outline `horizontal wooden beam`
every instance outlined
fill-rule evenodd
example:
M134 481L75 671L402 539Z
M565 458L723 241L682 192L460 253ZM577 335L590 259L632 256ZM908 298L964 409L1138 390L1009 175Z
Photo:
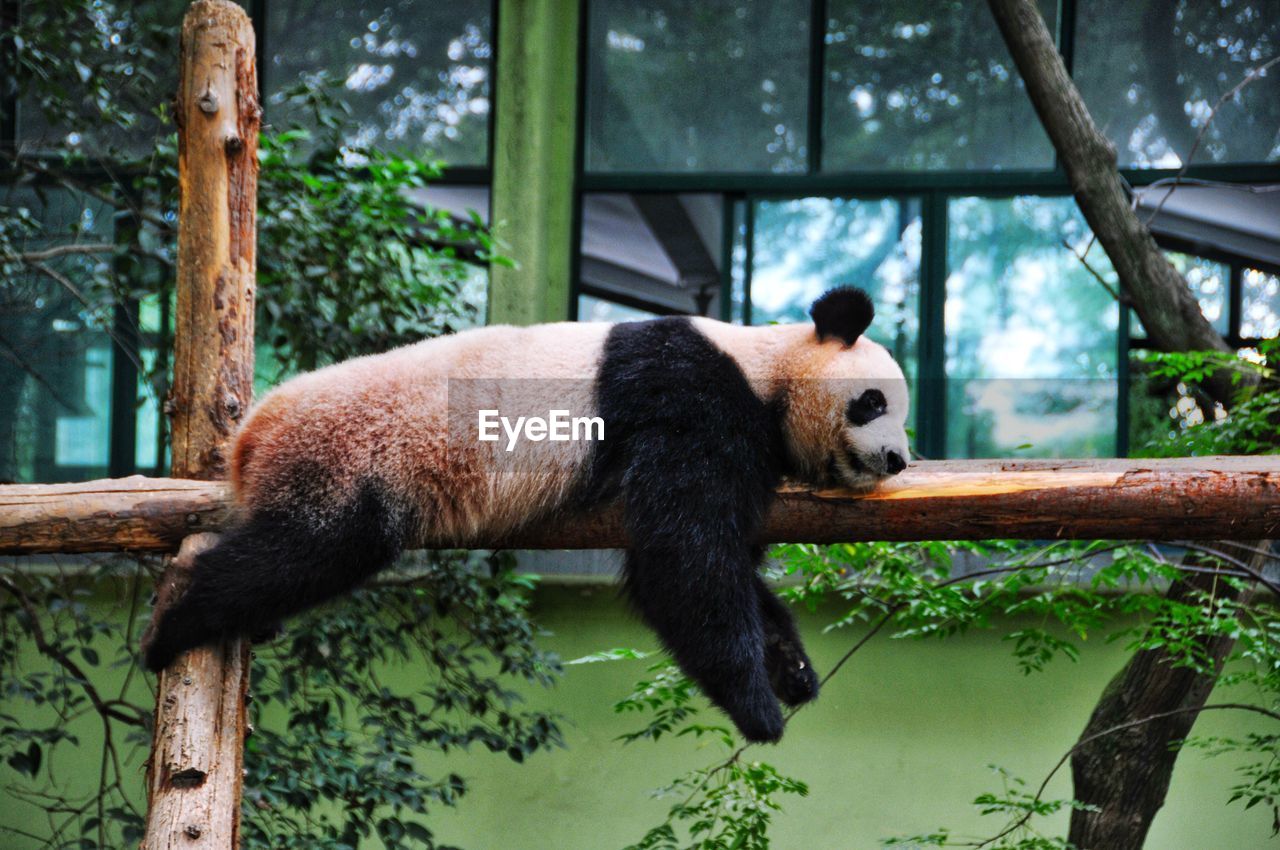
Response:
M1280 456L1144 460L966 461L918 462L869 494L784 486L769 514L762 542L838 542L1010 538L1033 539L1267 539L1280 534ZM231 493L226 483L137 477L72 484L0 486L0 554L77 553L123 551L172 552L187 534L219 530L231 513ZM460 547L561 549L612 548L627 544L618 508L609 507L588 515L557 517L500 539L437 541Z

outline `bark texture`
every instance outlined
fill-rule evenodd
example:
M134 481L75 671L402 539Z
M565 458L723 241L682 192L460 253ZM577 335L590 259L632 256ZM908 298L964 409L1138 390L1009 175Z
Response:
M216 480L226 475L226 450L236 422L249 407L252 392L257 142L260 123L252 26L243 9L228 0L197 0L188 10L182 26L179 92L175 112L179 133L179 221L174 373L168 409L172 417L172 473L175 478ZM187 652L159 676L152 754L148 766L148 815L143 850L174 848L224 850L238 847L246 697L249 680L249 644L240 640ZM177 557L169 563L158 587L161 606L182 592L195 554L214 540L210 533L186 537ZM185 532L222 507L204 509L199 497L172 529Z
M1097 811L1076 811L1072 815L1068 840L1082 850L1132 850L1143 846L1156 812L1163 806L1179 750L1171 745L1186 739L1213 689L1224 662L1235 643L1232 638L1218 637L1200 642L1200 648L1213 665L1214 675L1201 674L1190 668L1173 666L1165 650L1137 651L1107 686L1082 734L1082 739L1134 720L1175 711L1183 712L1109 734L1081 746L1071 758L1075 799L1097 807ZM1209 592L1224 598L1237 598L1236 590L1206 574L1196 574L1172 584L1167 596L1174 601L1193 602L1198 592ZM1266 560L1254 552L1240 551L1225 542L1217 544L1226 552L1250 563L1256 572L1262 572Z
M1063 62L1033 0L987 0L992 13L1070 181L1079 207L1117 271L1122 296L1139 313L1154 347L1169 350L1231 350L1204 317L1189 287L1158 248L1150 231L1133 210L1116 166L1116 151L1094 123ZM1071 758L1076 798L1099 807L1097 812L1072 811L1068 840L1082 850L1134 850L1140 848L1165 798L1178 751L1173 747L1189 733L1198 715L1193 711L1089 739L1106 729L1165 711L1203 707L1218 678L1217 672L1235 642L1216 639L1203 646L1216 671L1204 674L1174 667L1172 657L1163 650L1136 653L1105 690ZM1234 398L1229 376L1221 372L1207 379L1203 387L1216 400L1229 407ZM1167 595L1174 600L1188 599L1208 579L1199 576L1172 583ZM1220 542L1214 548L1231 551L1230 542ZM1260 549L1266 544L1252 539L1246 544ZM1259 537L1272 537L1275 531L1264 531Z
M250 655L246 641L233 641L189 651L161 674L158 690L153 745L147 776L149 802L143 850L178 848L233 850L239 846L239 823ZM204 533L184 538L180 552L166 570L157 588L159 600L156 610L182 595L194 555L215 543L217 535Z
M191 6L183 22L181 72L175 115L179 131L179 221L173 381L167 408L172 418L172 475L183 478L220 479L226 474L225 446L251 401L253 378L253 321L255 274L257 146L261 112L258 103L252 26L245 12L229 0L199 0Z
M15 554L115 552L174 552L187 534L218 529L225 521L230 509L230 489L226 483L183 479L159 479L133 476L125 478L69 484L0 486L0 552Z
M1280 529L1280 456L1143 460L937 461L916 463L869 494L784 486L769 514L762 542L845 542L849 541L1014 538L1204 539L1261 537ZM75 484L0 486L0 554L34 554L44 552L172 551L187 533L218 530L230 514L231 491L226 483L135 477ZM424 547L599 549L628 543L616 506L581 516L549 517L503 539L416 541Z

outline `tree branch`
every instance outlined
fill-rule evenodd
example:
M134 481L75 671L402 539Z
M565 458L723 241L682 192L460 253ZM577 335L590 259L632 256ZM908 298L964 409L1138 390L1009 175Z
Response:
M1219 97L1199 131L1178 172L1174 177L1167 191L1147 218L1145 223L1148 227L1161 212L1166 202L1181 184L1190 165L1217 113L1227 100L1234 97L1249 84L1265 76L1267 70L1280 63L1280 54L1262 65L1248 70L1237 84Z
M51 247L43 250L23 253L17 256L24 262L34 264L68 255L83 255L113 252L117 246L110 243L78 243Z
M1130 297L1154 347L1169 351L1201 350L1235 354L1204 317L1193 292L1156 245L1153 236L1127 197L1127 187L1116 169L1115 150L1094 123L1059 54L1033 0L987 0L994 17L1071 184L1080 210L1105 249L1119 278L1121 294ZM1101 696L1072 758L1076 800L1096 805L1097 811L1073 810L1068 839L1078 846L1107 850L1141 846L1156 812L1162 807L1177 754L1169 748L1170 741L1185 737L1218 678L1216 668L1203 672L1178 667L1168 651L1159 649L1136 652ZM1229 369L1218 369L1202 385L1214 400L1230 409L1239 390L1257 385L1257 375L1246 376L1243 383L1233 383ZM1197 597L1203 585L1216 588L1217 576L1193 575L1171 583L1166 596L1173 601ZM1162 717L1165 721L1153 726L1146 720L1143 733L1113 744L1092 732L1117 726L1133 729L1134 717ZM1201 640L1204 655L1219 666L1235 643L1226 637ZM1198 138L1184 162L1184 171L1199 143ZM1234 595L1234 587L1222 591Z
M0 587L8 591L17 600L29 619L32 638L38 650L44 655L54 661L75 678L99 714L103 717L142 728L146 727L145 719L137 715L130 716L114 708L105 701L97 690L84 670L64 651L50 642L45 634L39 618L39 614L30 598L17 584L6 577L0 575Z
M1053 38L1033 0L988 0L989 7L1025 84L1029 96L1067 174L1081 212L1106 251L1120 282L1120 292L1130 297L1154 345L1165 350L1231 350L1204 317L1189 287L1163 254L1130 203L1127 189L1116 168L1116 150L1095 124L1064 65ZM1224 375L1213 375L1205 387L1216 400L1229 407L1236 389Z
M1280 714L1256 705L1240 703L1219 703L1164 711L1115 725L1098 731L1081 738L1061 757L1041 783L1033 798L1033 802L1040 802L1049 783L1057 773L1078 750L1091 743L1123 731L1161 720L1183 715L1215 710L1237 710L1259 714L1280 722ZM980 848L986 847L1009 835L1029 822L1034 812L1028 810L1018 820L996 835L983 841L965 845Z

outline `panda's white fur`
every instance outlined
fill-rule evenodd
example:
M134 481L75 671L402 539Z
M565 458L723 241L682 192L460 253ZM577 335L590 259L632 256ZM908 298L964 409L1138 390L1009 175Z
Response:
M591 446L586 442L567 443L557 452L520 452L504 458L502 443L467 440L450 416L450 385L469 387L472 407L525 408L528 401L510 397L525 387L533 394L551 380L562 393L556 402L580 415L595 415L592 385L608 325L597 323L558 323L529 327L489 326L343 362L291 380L267 394L249 416L237 438L230 463L237 500L246 507L292 507L278 487L282 473L301 459L316 461L336 472L331 486L348 489L374 474L418 506L419 522L410 545L461 544L480 536L501 534L562 503Z
M873 315L869 299L858 290L833 290L813 305L814 324L742 327L706 319L667 319L626 325L559 323L529 327L489 326L341 363L292 379L266 395L248 416L233 447L231 470L240 517L217 546L198 557L192 586L147 638L147 665L159 670L182 650L223 634L257 632L271 622L347 590L392 561L402 549L491 539L564 508L620 498L631 538L625 578L631 598L685 669L751 740L777 740L783 724L776 700L795 705L816 696L817 682L788 612L755 574L760 552L753 541L780 474L816 484L864 487L905 466L909 396L902 372L885 349L862 335ZM603 442L573 441L519 453L474 438L477 409L546 410L549 403L580 417L601 416L606 428ZM854 414L854 405L870 397L873 411Z

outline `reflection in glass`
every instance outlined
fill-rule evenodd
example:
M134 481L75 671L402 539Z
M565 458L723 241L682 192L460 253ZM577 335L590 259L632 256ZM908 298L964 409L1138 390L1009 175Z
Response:
M1246 339L1263 339L1275 337L1280 334L1280 274L1268 273L1260 270L1245 268L1242 275L1242 302L1240 336Z
M1054 154L1026 96L1023 84L982 0L903 0L891 3L868 3L855 0L831 0L826 41L826 75L823 151L823 170L900 169L1051 168ZM1052 31L1056 17L1056 3L1039 3Z
M1111 295L1064 244L1081 254L1089 241L1088 229L1071 198L1020 197L1011 199L958 198L949 203L947 300L945 304L948 457L1050 456L1105 456L1114 454L1117 407L1116 370L1118 307ZM1104 255L1095 249L1089 262L1104 278L1113 276Z
M867 335L888 348L902 366L909 382L915 384L919 310L920 217L916 199L859 200L835 198L809 198L755 203L753 265L750 283L751 318L753 324L809 321L808 310L814 300L834 285L855 285L869 292L878 312Z
M28 66L19 72L18 141L27 151L60 148L81 152L92 158L112 156L137 157L152 153L158 137L174 131L172 123L159 120L160 109L175 97L178 81L178 33L189 0L97 0L91 4L24 1L17 3L23 33L34 45L42 44L48 52L41 57L28 50ZM73 43L77 49L73 57L63 48Z
M638 321L656 318L655 314L636 308L609 301L591 295L581 294L578 299L578 321L585 322L615 322Z
M1196 298L1205 317L1220 334L1227 334L1229 330L1229 315L1228 306L1230 269L1227 265L1204 258L1177 252L1166 252L1167 257L1189 286ZM1136 311L1130 311L1130 336L1136 339L1143 338L1147 335Z
M729 321L739 325L745 323L746 307L746 269L747 257L746 242L747 238L746 217L748 201L735 201L732 205L732 241L730 251Z
M376 3L316 2L312 0L274 0L267 4L267 40L271 50L263 71L268 92L266 120L279 129L296 122L306 126L310 118L305 108L289 102L282 96L302 75L324 71L341 85L338 94L352 106L352 122L358 127L351 140L359 145L438 156L451 165L484 165L487 159L487 138L490 91L491 29L489 0L456 0L447 4L404 0Z
M598 171L728 171L795 172L805 168L809 1L805 0L709 0L695 4L670 0L596 0L588 5L587 122L587 168Z
M32 481L43 482L84 480L107 475L111 394L112 345L107 330L110 314L90 310L60 283L24 266L0 285L0 481ZM19 250L34 251L69 242L108 242L114 233L109 209L98 201L83 204L78 196L63 190L46 190L41 194L18 188L0 196L0 205L27 209L41 229L18 241ZM53 257L46 264L84 291L91 292L107 260L94 254Z
M1121 166L1177 168L1183 164L1220 97L1241 81L1249 70L1265 64L1280 51L1280 15L1275 0L1133 0L1121 4L1110 0L1082 0L1078 4L1074 75L1095 120L1117 147ZM1280 158L1280 76L1274 67L1266 76L1255 80L1219 108L1195 154L1194 162L1273 161Z

